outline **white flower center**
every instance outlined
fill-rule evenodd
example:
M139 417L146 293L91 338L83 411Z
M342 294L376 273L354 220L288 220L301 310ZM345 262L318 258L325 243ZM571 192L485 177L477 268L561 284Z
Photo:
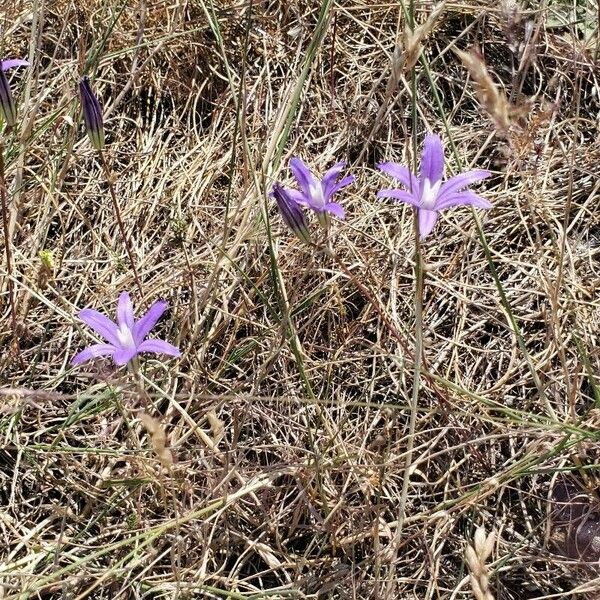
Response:
M127 348L131 349L135 348L135 343L133 337L132 332L125 323L121 323L117 331L117 337L123 348Z
M438 194L440 188L442 183L441 179L433 183L433 186L429 180L426 177L422 183L421 200L421 204L422 208L429 210L434 210Z
M315 206L322 208L325 204L325 202L322 185L319 181L316 181L310 185L310 194L312 199Z

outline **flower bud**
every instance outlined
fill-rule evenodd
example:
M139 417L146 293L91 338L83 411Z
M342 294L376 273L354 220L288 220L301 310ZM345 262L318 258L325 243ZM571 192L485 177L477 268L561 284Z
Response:
M307 244L311 244L310 234L308 230L307 220L301 208L295 200L289 196L286 190L276 183L273 186L271 195L275 198L278 206L279 213L286 224L299 239Z
M86 130L89 138L94 148L101 151L104 147L104 132L102 110L98 100L92 90L88 76L83 76L80 81L79 85L81 102Z
M9 127L13 127L16 125L17 115L17 111L15 102L11 92L10 86L2 68L0 68L0 112Z

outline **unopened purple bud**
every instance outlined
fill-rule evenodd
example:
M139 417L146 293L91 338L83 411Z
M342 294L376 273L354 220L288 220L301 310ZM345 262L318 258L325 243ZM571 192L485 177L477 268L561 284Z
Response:
M272 194L276 200L279 212L282 218L286 224L299 239L305 243L310 244L311 240L306 218L301 208L295 200L289 196L286 190L276 183L272 187Z
M80 81L79 85L82 108L85 125L88 136L93 146L98 150L104 149L104 132L102 110L98 100L91 88L90 82L88 76L83 76Z
M16 125L17 117L17 111L15 102L11 92L10 86L2 68L0 68L0 112L9 127L13 127Z

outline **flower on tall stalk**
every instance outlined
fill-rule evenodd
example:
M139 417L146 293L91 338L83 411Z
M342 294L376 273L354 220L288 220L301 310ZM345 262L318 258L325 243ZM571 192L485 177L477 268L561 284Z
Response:
M147 313L135 321L132 303L128 292L122 292L119 297L118 302L116 323L98 311L87 308L80 311L78 317L86 324L106 340L106 343L99 343L91 345L77 354L72 358L71 363L77 365L96 357L111 357L115 365L125 365L140 353L148 352L178 357L182 354L175 346L163 340L145 339L167 308L167 303L163 301L158 301L151 306Z
M307 221L304 212L297 202L290 196L290 191L282 187L279 183L274 183L270 195L274 197L277 203L279 212L284 222L299 239L305 243L310 244L311 240Z
M418 227L421 240L431 232L437 221L441 211L455 206L466 205L487 209L492 207L491 203L467 188L474 183L488 177L491 173L486 170L474 170L465 172L443 181L445 159L441 139L438 135L430 134L425 138L421 159L419 176L413 174L408 168L392 162L378 164L379 169L399 180L405 189L383 189L376 195L381 198L389 198L406 203L417 209L418 215Z
M89 138L94 148L101 151L104 147L105 141L103 119L102 109L96 96L92 90L89 78L85 75L80 79L79 86L80 96L85 126Z
M286 190L292 199L300 205L305 206L313 210L317 215L321 224L327 228L329 214L343 220L345 216L345 211L341 205L331 200L335 193L355 181L354 176L347 176L337 181L340 174L346 165L345 161L338 162L327 171L321 180L317 179L302 160L294 157L290 161L289 166L301 190L288 189Z
M9 83L4 72L12 68L23 66L31 66L28 61L20 59L9 59L0 61L0 113L9 127L15 127L17 120L17 108L10 87Z

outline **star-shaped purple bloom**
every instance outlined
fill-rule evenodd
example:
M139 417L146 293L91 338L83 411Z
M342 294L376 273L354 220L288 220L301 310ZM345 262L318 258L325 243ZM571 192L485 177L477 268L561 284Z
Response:
M425 139L421 158L420 173L418 177L406 167L392 162L378 164L379 169L399 180L406 189L383 189L376 195L381 198L392 198L417 208L419 232L421 239L429 235L435 225L441 211L458 205L468 205L488 209L492 207L491 203L466 188L476 182L488 177L491 173L486 170L472 170L455 176L443 182L444 166L444 155L442 141L438 135L430 134Z
M324 217L327 212L341 219L345 219L345 211L341 205L331 201L332 196L341 189L354 182L354 176L347 176L336 182L336 180L346 165L345 161L338 162L328 170L320 181L314 176L304 162L299 158L291 158L289 166L301 190L287 189L288 194L299 204L310 208L317 213L318 218Z
M110 356L116 365L125 365L136 356L143 352L150 352L178 357L182 354L175 346L163 340L145 339L167 308L167 302L159 301L153 304L144 316L137 320L134 319L133 306L128 292L122 292L119 297L118 302L116 323L98 311L86 308L79 312L79 318L105 339L107 343L100 343L91 345L73 357L70 363L77 365L96 357Z

